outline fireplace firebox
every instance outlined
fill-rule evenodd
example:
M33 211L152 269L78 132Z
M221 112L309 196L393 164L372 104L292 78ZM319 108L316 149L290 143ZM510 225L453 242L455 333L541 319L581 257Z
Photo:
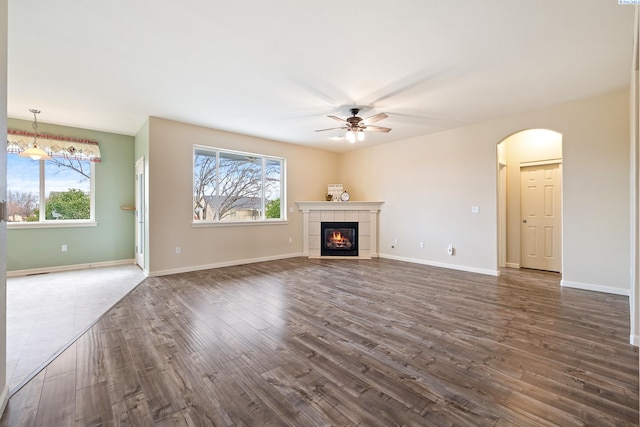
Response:
M358 256L358 222L321 222L321 238L322 242L321 251L321 256Z

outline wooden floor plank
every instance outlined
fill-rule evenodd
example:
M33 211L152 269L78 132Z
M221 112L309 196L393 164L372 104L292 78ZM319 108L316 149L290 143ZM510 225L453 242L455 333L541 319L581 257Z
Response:
M134 395L131 395L124 399L122 399L113 404L111 409L113 416L113 425L125 427L136 427L153 426L154 422L145 397L144 393L141 392Z
M628 344L628 297L561 288L559 274L524 270L508 270L500 278L389 260L338 260L296 258L152 278L144 281L10 400L0 426L45 425L237 425L366 425L467 426L638 425L638 349Z
M75 421L77 425L89 426L106 425L112 423L113 418L112 405L109 396L107 382L99 382L91 385L79 390L76 394L76 406Z
M60 426L58 427L72 426L75 424L76 397L75 376L75 372L67 372L67 373L50 377L45 376L35 426Z

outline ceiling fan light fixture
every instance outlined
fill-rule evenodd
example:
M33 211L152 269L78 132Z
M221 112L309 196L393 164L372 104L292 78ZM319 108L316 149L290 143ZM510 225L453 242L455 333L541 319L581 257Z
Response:
M346 136L347 140L351 143L355 143L356 141L356 135L354 131L350 130L348 132L347 130Z
M380 132L387 133L391 131L391 128L376 126L371 126L372 123L375 123L388 117L387 113L379 113L364 119L357 116L360 110L359 108L351 108L350 111L352 116L345 119L332 115L326 116L332 119L341 122L343 126L324 129L319 129L314 132L318 132L340 130L346 130L346 140L353 144L357 141L361 142L365 140L364 132L367 131Z

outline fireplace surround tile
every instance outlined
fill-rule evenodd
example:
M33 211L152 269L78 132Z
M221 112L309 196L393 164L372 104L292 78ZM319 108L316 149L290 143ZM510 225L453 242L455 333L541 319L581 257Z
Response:
M366 248L370 251L371 246L370 243L370 236L368 235L364 235L361 233L359 233L359 242L360 248ZM362 253L362 249L361 250Z
M359 252L358 257L349 256L344 258L353 258L368 259L378 256L377 251L377 238L378 214L384 202L335 202L301 201L296 203L303 216L303 255L313 258L321 258L321 222L358 222L358 240ZM338 256L325 257L322 258L343 258Z
M321 222L331 222L335 221L335 214L333 210L328 210L330 211L321 211Z
M343 213L345 218L344 221L351 222L359 222L359 212L357 211L347 211Z

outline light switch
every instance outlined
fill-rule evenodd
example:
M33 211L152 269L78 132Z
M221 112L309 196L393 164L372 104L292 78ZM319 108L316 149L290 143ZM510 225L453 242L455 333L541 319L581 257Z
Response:
M471 210L472 214L479 214L479 208L480 210L479 206L472 206Z

